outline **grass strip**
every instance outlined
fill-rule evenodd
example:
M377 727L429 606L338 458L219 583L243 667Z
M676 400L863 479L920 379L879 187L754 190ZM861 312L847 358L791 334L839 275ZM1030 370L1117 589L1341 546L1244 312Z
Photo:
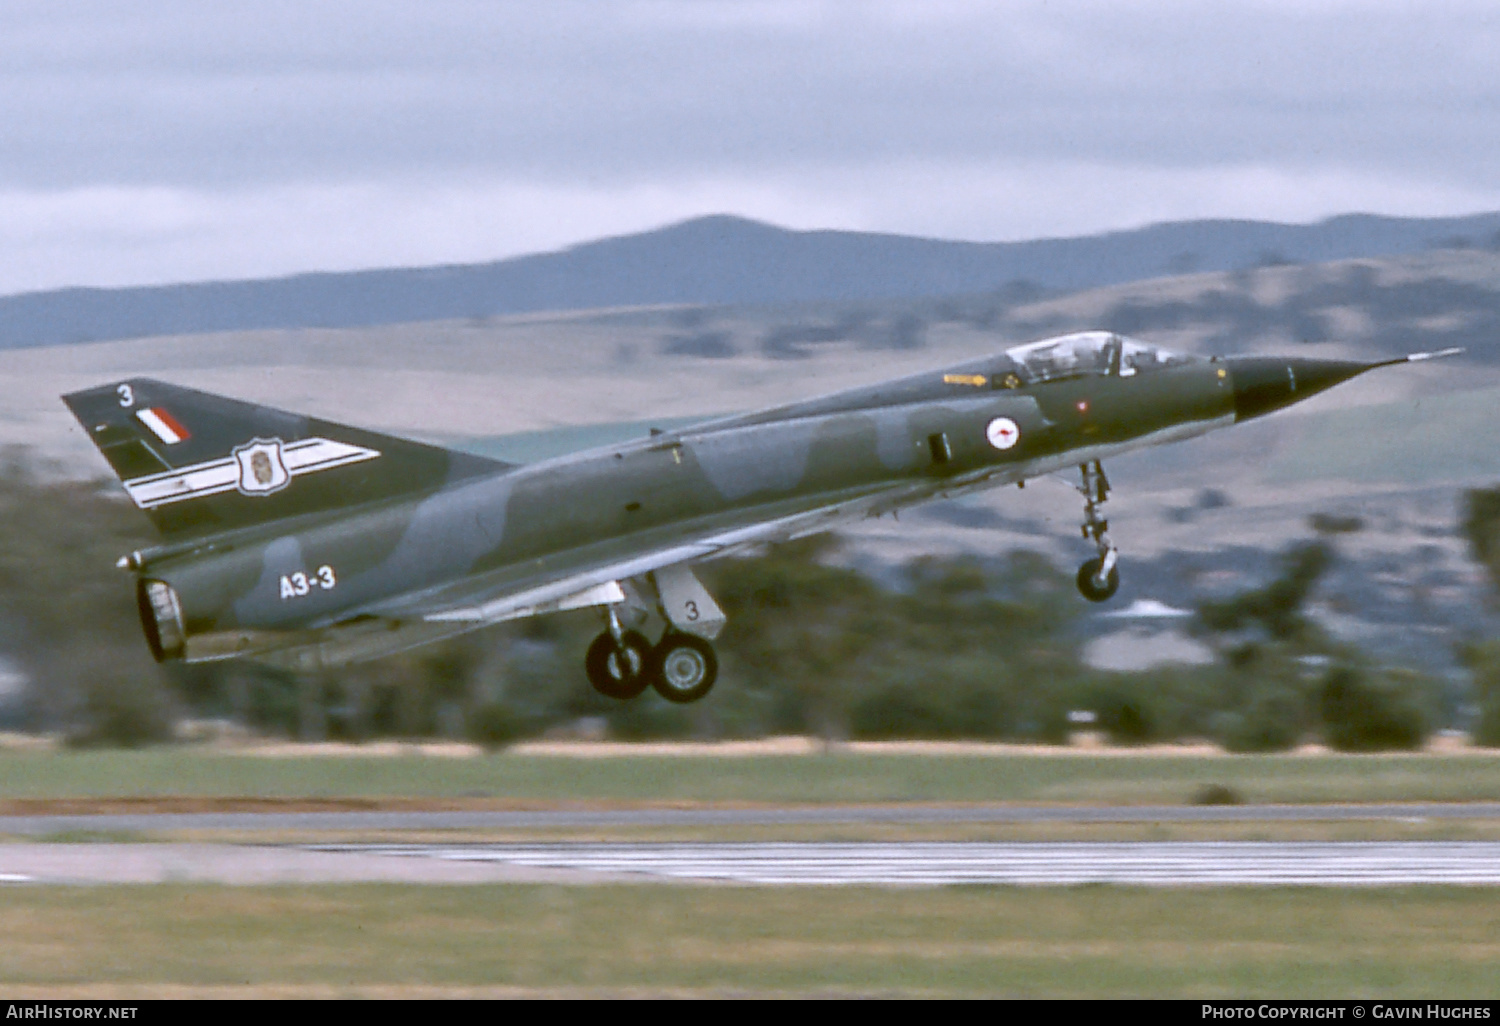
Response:
M730 757L709 755L579 758L501 753L465 759L419 756L257 758L182 747L129 751L6 752L0 755L0 799L69 799L97 797L216 796L331 799L428 798L529 802L749 802L753 803L988 802L1183 804L1213 783L1229 788L1245 802L1366 802L1495 800L1500 794L1500 755L1140 756L1124 755L1078 756L877 754L833 751L825 754Z
M1388 889L1256 888L1169 890L1091 886L1072 888L963 887L931 889L693 887L689 886L505 887L311 886L255 888L165 885L144 887L8 889L0 902L0 977L10 993L118 993L421 996L497 993L606 994L791 994L1270 997L1495 997L1500 991L1500 889L1436 887Z

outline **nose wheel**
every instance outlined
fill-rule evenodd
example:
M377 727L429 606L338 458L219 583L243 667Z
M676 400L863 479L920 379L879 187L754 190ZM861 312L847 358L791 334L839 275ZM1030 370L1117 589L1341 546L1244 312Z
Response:
M1102 515L1102 508L1107 499L1110 487L1100 462L1096 460L1079 466L1083 481L1078 489L1084 497L1083 537L1093 541L1098 555L1080 565L1076 580L1079 592L1091 602L1103 602L1113 596L1119 588L1118 551L1109 540L1107 519Z
M1104 602L1115 594L1119 585L1119 575L1117 567L1110 567L1107 571L1103 569L1103 558L1095 558L1087 561L1080 566L1076 579L1077 586L1081 594L1087 599L1094 602Z

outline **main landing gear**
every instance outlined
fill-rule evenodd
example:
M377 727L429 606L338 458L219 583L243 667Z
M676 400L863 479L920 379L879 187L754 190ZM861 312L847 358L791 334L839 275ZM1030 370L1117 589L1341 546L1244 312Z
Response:
M1100 513L1107 499L1110 487L1100 462L1096 460L1080 465L1082 483L1078 490L1084 495L1084 521L1082 527L1082 536L1094 542L1098 555L1082 564L1076 578L1078 589L1085 598L1094 602L1103 602L1115 594L1119 587L1118 552L1108 538L1108 521Z
M623 630L614 608L608 609L609 627L592 641L585 659L585 668L590 683L595 690L608 697L624 700L636 697L651 685L663 699L680 704L695 702L709 693L716 679L718 666L712 643L697 636L669 629L655 646L636 630Z
M637 631L622 631L617 638L608 630L595 637L586 654L585 668L588 679L595 690L608 697L623 700L634 698L644 691L651 679L649 673L652 651L649 641Z

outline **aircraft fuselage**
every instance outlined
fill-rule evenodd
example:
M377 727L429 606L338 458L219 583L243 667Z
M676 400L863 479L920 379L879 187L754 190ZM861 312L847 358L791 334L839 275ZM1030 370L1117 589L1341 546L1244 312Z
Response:
M1233 421L1233 391L1223 367L1205 362L1122 378L1058 380L1024 390L949 383L940 398L675 432L458 483L422 497L381 503L245 536L215 552L200 548L152 562L149 576L174 588L183 611L190 659L228 656L281 643L280 633L328 627L344 619L387 614L387 597L425 591L476 591L538 584L625 553L768 521L792 521L788 536L899 508L941 493L1018 482L1156 442L1195 435ZM986 433L998 420L1008 434L992 441Z
M168 537L165 545L121 559L136 574L143 625L156 657L196 661L248 655L308 668L379 655L506 619L584 606L603 607L609 626L590 650L587 669L595 688L619 698L638 693L647 677L672 701L694 701L711 687L716 666L710 645L724 617L688 569L692 563L750 545L794 537L939 497L1081 467L1085 533L1099 554L1080 568L1077 585L1087 598L1103 602L1118 587L1117 556L1101 512L1109 487L1099 461L1132 449L1187 438L1289 405L1380 364L1260 357L1209 360L1177 354L1097 331L1044 340L961 365L527 465L513 466L142 379L116 383L65 397L132 497ZM654 610L667 624L655 647L639 632Z

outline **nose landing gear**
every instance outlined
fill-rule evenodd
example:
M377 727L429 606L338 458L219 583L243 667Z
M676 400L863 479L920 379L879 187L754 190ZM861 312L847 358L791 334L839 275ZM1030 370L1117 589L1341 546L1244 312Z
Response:
M1080 566L1076 580L1079 591L1087 599L1094 602L1103 602L1115 594L1119 587L1118 552L1108 537L1108 521L1101 514L1103 505L1107 500L1110 487L1100 462L1096 460L1080 465L1082 483L1079 490L1084 497L1084 521L1082 527L1082 536L1094 542L1098 555Z

